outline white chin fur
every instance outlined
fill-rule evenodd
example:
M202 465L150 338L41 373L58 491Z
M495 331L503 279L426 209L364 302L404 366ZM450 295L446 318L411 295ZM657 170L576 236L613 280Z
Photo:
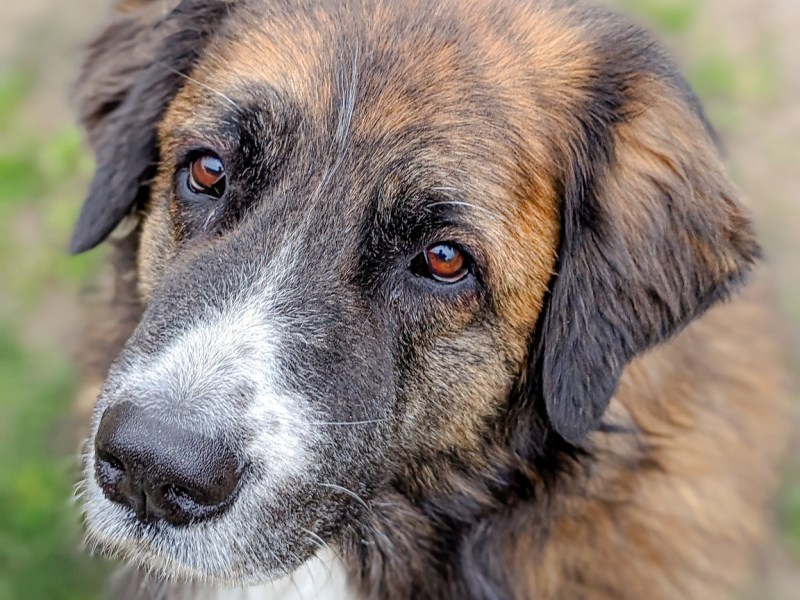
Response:
M200 595L201 600L346 600L353 597L348 589L345 569L338 557L329 549L324 549L292 573L268 584L244 589L226 589L208 590L207 595Z
M293 572L269 583L248 587L213 586L206 584L164 581L147 577L135 572L135 568L131 566L123 567L113 578L111 587L116 597L127 598L157 598L165 600L354 600L355 596L348 587L345 568L331 549L324 549Z

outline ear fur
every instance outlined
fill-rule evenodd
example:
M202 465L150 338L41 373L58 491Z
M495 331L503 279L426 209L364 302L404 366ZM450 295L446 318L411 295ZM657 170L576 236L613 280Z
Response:
M157 125L212 33L230 8L231 2L226 0L186 0L167 2L156 0L123 0L91 45L77 85L77 96L80 118L97 159L96 173L73 233L70 249L74 254L98 245L148 192L148 182L157 160Z
M731 294L760 254L749 219L723 166L711 132L694 98L682 82L652 75L618 85L618 93L601 94L606 103L596 102L588 112L594 120L583 122L583 133L573 148L571 172L566 175L563 192L561 244L557 272L536 333L533 380L537 381L551 427L565 440L577 446L598 425L616 389L624 367L635 356L669 339L713 304ZM608 116L604 124L595 119L604 113Z

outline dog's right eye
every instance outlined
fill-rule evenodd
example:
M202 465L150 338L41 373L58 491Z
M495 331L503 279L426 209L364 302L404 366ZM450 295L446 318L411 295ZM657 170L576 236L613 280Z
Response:
M189 165L186 184L190 192L196 194L200 194L216 199L221 198L225 190L225 167L221 159L215 154L211 152L206 152L197 155L192 159Z

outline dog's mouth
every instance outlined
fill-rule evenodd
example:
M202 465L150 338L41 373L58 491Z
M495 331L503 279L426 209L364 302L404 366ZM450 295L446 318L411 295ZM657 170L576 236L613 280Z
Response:
M255 585L274 580L292 571L314 554L319 544L310 540L306 544L292 532L293 524L274 523L268 528L261 521L265 513L254 513L255 500L246 492L247 478L240 484L245 493L238 492L223 512L215 510L212 518L176 523L148 512L145 516L138 507L115 501L107 497L90 464L85 469L85 477L79 492L83 506L86 535L85 543L92 552L123 561L166 579L203 582L218 585ZM184 498L172 500L176 503L187 502L196 511L196 502ZM93 462L91 456L87 456L87 462ZM309 529L309 535L319 536Z

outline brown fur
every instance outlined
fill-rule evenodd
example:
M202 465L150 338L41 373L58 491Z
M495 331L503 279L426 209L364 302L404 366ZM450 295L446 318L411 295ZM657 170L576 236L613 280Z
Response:
M764 542L768 527L761 510L776 482L771 468L779 454L785 434L779 408L782 381L781 358L763 331L771 331L774 324L764 305L763 282L758 282L737 302L711 310L703 320L691 326L672 343L636 360L625 372L616 396L623 424L631 420L640 435L623 444L615 434L597 434L599 473L593 473L587 496L564 500L565 507L531 578L535 598L725 598L746 580L753 550ZM571 573L580 573L580 577L565 584ZM754 361L751 351L756 350L761 359ZM517 550L524 556L531 548Z
M373 37L360 42L395 70L382 73L350 125L350 149L361 158L353 185L366 187L373 174L410 154L418 132L436 131L453 145L443 154L428 149L419 165L420 179L435 183L456 174L481 225L481 242L499 322L488 366L442 362L443 347L454 356L488 341L462 334L459 328L474 318L477 307L467 302L447 310L444 341L417 347L417 359L449 370L462 369L466 384L456 410L428 401L451 381L433 369L428 377L408 382L409 412L401 438L414 458L373 502L362 533L373 545L348 544L341 550L352 566L352 578L366 597L452 597L463 591L445 571L482 565L484 580L498 585L482 594L550 600L727 598L745 580L752 554L767 534L765 508L774 484L772 471L784 438L781 369L764 275L759 273L740 296L710 310L667 343L650 350L653 341L640 342L636 358L621 354L621 377L601 427L584 443L568 449L557 443L533 457L516 424L504 421L506 411L524 413L533 427L546 427L542 398L509 410L501 401L530 385L535 373L514 381L537 354L530 337L553 340L558 327L544 324L546 307L553 308L568 236L580 237L564 218L565 173L586 167L593 158L578 148L587 99L595 74L626 55L601 44L603 31L570 5L544 2L536 11L512 3L486 18L483 2L461 2L458 24L475 44L465 59L462 47L443 43L433 49L416 40L415 8L380 4L369 17ZM613 248L632 283L658 280L666 288L717 285L737 277L755 254L745 211L726 175L705 122L672 82L632 65L618 75L625 78L624 121L610 125L608 169L590 181L610 235L622 241ZM267 81L323 122L342 86L330 69L338 60L332 38L350 25L324 4L306 17L245 29L246 17L213 38L157 124L162 160L141 206L142 225L118 247L117 293L110 301L120 333L90 343L104 357L116 355L186 234L168 197L175 151L195 129L208 125L218 98L209 89L228 91ZM105 105L124 82L90 67L101 60L102 47L93 51L82 87L83 118L94 144L102 147ZM642 314L681 314L685 297L653 309L644 293L629 300ZM157 3L129 3L136 27L150 28ZM452 537L466 557L460 567L437 555ZM718 297L709 297L662 329L674 332ZM579 298L586 303L603 301L623 311L622 285L608 298ZM665 272L659 245L668 245L677 274ZM433 21L450 19L420 5L416 10ZM380 35L405 28L404 44ZM418 427L438 433L420 442ZM704 281L693 280L688 268L703 272ZM558 426L556 409L547 404L549 418ZM625 313L625 326L640 317ZM669 225L677 213L682 227Z

